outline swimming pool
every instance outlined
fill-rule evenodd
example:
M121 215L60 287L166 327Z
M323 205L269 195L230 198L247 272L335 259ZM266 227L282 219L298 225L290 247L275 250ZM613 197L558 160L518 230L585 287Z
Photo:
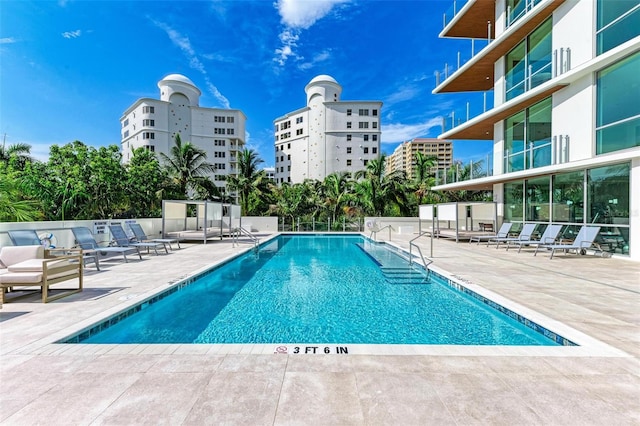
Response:
M252 251L200 275L194 280L176 285L172 289L65 340L69 343L332 343L492 345L545 345L572 344L561 337L444 278L414 265L410 266L400 251L357 235L281 235Z

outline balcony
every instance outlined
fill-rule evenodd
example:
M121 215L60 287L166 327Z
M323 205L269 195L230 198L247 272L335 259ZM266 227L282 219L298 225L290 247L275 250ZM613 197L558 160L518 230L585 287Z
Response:
M456 161L450 166L443 169L436 170L436 185L443 185L493 176L493 152L489 152L484 155L479 156L464 162L460 161Z
M449 68L445 65L444 75L445 81L437 81L437 86L432 93L479 91L487 91L492 89L495 81L494 70L495 62L504 56L545 20L562 4L564 0L544 0L528 11L525 16L516 21L495 40L491 42L476 54L472 51L473 57L463 65L458 58L458 68L451 74Z
M494 38L494 31L492 27L487 30L487 22L495 22L495 0L454 0L452 5L443 16L443 29L439 36L442 38L447 37L472 38Z

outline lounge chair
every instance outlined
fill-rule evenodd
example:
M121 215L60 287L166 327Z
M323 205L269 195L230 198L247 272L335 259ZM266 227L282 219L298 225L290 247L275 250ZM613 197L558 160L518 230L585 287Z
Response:
M501 226L497 233L493 234L471 236L469 240L469 244L474 241L477 241L479 246L481 241L487 241L494 238L507 238L513 224L509 222L504 222Z
M158 255L158 247L164 248L168 255L168 251L165 245L160 243L146 242L132 242L129 238L124 230L121 225L109 225L113 240L118 247L127 248L137 248L139 253L139 248L146 248L148 253L150 249L153 249L156 255Z
M130 252L137 252L138 256L142 259L139 248L135 247L101 247L96 241L88 228L84 227L75 227L71 229L74 235L77 245L84 250L95 250L97 256L97 253L111 253L122 254L126 264L128 261L126 255Z
M35 230L17 230L13 231L8 231L9 236L13 244L17 246L41 245L41 241ZM87 259L95 264L97 270L100 270L99 265L98 254L92 249L81 249L83 257L83 266L86 266ZM62 248L51 248L46 251L52 256L73 254L73 250Z
M579 254L591 247L599 233L601 227L593 226L582 226L572 243L564 244L542 244L537 246L534 255L536 255L539 248L551 249L550 259L552 259L556 250L563 250L567 252L574 249L578 255Z
M508 248L508 244L511 242L529 240L531 240L532 235L537 225L535 224L525 223L522 228L522 229L517 237L496 237L488 240L487 246L492 242L496 242L496 248L499 248L500 243L506 243Z
M149 238L145 233L140 224L134 223L130 223L129 227L133 233L136 239L136 242L148 242L161 243L165 246L165 250L167 250L167 247L173 251L171 244L175 242L180 250L180 246L179 239L175 238Z
M4 297L8 291L13 291L15 287L39 287L42 292L42 302L46 303L82 291L83 287L83 269L81 265L81 250L77 250L75 255L60 256L52 258L45 258L45 248L41 245L30 245L28 246L8 246L0 249L0 305L8 300ZM64 292L51 297L50 295L52 285L75 278L78 278L78 286L74 288L56 288Z
M553 224L549 224L541 236L539 240L522 240L512 241L508 243L507 250L508 250L510 244L512 243L519 246L518 252L520 252L523 246L537 246L543 244L554 244L557 239L561 229L563 225Z

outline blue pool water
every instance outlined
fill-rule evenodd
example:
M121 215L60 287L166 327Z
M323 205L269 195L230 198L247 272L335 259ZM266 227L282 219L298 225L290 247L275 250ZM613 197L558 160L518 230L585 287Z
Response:
M384 246L355 235L290 236L282 235L262 246L258 252L250 252L207 273L164 298L137 308L138 312L117 321L111 320L72 340L87 343L303 343L436 344L477 345L553 345L557 343L501 312L447 284L447 280L409 264L404 258Z

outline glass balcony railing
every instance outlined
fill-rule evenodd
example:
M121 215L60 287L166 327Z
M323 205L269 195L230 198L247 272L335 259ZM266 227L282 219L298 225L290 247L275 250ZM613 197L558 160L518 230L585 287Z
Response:
M553 146L551 137L546 139L529 143L527 149L516 152L505 151L504 156L504 170L508 173L551 165L553 160L552 157Z
M506 100L512 99L548 81L553 77L552 72L552 61L550 59L546 61L538 61L527 66L517 67L513 69L505 75L505 96Z
M470 0L454 0L452 4L443 15L443 29L454 19L457 14L465 5Z
M476 117L493 108L494 94L492 90L478 95L471 101L467 101L464 106L452 110L442 117L442 125L443 133L448 131Z
M515 2L515 4L507 6L506 17L506 27L509 27L520 19L535 6L543 0L521 0Z
M487 154L478 156L466 161L455 161L453 165L445 169L438 169L436 172L436 185L441 185L448 184L491 176L493 175L493 152L488 152Z

